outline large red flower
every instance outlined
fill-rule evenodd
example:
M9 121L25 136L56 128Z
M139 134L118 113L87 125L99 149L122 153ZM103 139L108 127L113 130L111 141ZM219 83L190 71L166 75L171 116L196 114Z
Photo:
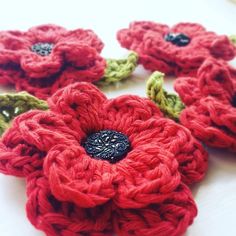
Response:
M175 87L186 107L180 114L180 120L182 124L191 130L195 137L203 141L207 144L214 147L227 148L233 151L236 151L236 70L228 65L224 62L213 59L207 59L199 69L196 77L188 77L178 78L175 83Z
M139 55L141 64L143 64L145 68L153 71L158 70L168 74L194 74L197 69L206 58L211 57L220 58L224 60L230 60L234 58L236 53L236 49L230 41L228 37L224 35L219 36L213 32L206 31L204 27L198 24L192 23L179 23L171 28L166 25L148 21L132 22L128 29L123 29L118 32L117 37L121 45L126 48L136 51Z
M110 229L111 225L106 228L107 215L100 209L109 205L112 209L112 215L108 218L113 220L113 229L120 235L149 235L153 234L164 235L169 234L174 236L181 235L192 221L197 212L188 189L182 182L189 184L200 181L204 176L207 165L207 155L200 143L192 137L190 131L178 124L163 117L156 105L147 99L132 95L123 96L109 100L93 85L86 83L76 83L58 91L49 100L50 111L31 111L18 116L14 121L10 129L3 135L0 147L0 168L1 172L18 176L28 176L38 186L28 189L29 198L28 213L33 224L47 232L50 236L65 230L64 235L76 235L70 232L81 232L86 231L93 235L91 230L94 226L98 231L106 231ZM106 218L102 225L87 218L92 215L97 213ZM77 214L86 222L84 228L76 220ZM39 170L41 177L34 177ZM52 198L59 202L54 204Z
M5 84L14 84L17 90L26 90L40 98L44 98L56 91L58 88L63 87L75 81L85 81L90 82L99 80L104 74L106 64L104 59L99 54L103 48L103 44L93 31L80 29L74 30L67 30L62 27L54 25L43 25L31 28L27 32L15 31L4 31L0 32L0 83Z

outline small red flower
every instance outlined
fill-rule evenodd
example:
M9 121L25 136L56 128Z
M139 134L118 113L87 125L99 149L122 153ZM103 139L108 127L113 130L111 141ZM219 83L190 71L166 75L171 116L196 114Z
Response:
M180 23L171 28L166 25L147 21L132 22L128 29L123 29L118 32L117 37L121 45L126 48L136 51L139 55L140 64L143 64L146 69L153 71L158 70L168 74L194 74L197 69L206 58L211 57L220 58L224 60L230 60L234 58L236 53L236 49L230 41L228 37L223 35L219 36L213 32L206 31L204 27L198 24L192 23Z
M63 87L75 81L84 81L91 82L99 80L104 74L106 64L104 59L99 54L104 46L101 40L90 30L77 29L69 31L59 26L53 25L43 25L31 28L27 32L15 31L4 31L0 32L0 73L1 77L0 84L14 84L17 90L25 90L41 98L45 98L49 95L55 92L58 88Z
M214 59L207 59L199 69L196 77L188 77L178 78L175 83L175 87L186 107L180 114L180 122L185 126L191 130L195 137L203 141L210 146L223 148L227 148L233 151L236 151L236 70L222 61L218 61Z
M112 229L120 235L166 235L166 231L171 235L181 235L192 222L196 214L196 209L188 189L182 182L189 184L200 181L204 176L207 165L207 155L200 143L192 137L190 131L171 120L164 118L155 104L149 100L132 95L123 96L109 100L93 85L86 83L76 83L56 92L48 101L50 110L45 112L41 111L31 111L18 116L3 137L0 146L0 169L2 173L20 176L26 176L33 179L33 187L28 192L29 197L28 214L33 224L46 232L51 236L65 229L65 235L87 231L89 235L98 235L91 231L96 226L97 231L108 231L112 228L110 223L107 229L107 216L102 208L111 207L112 211L109 221L113 221ZM87 218L96 213L105 218L102 225ZM42 177L34 177L38 171L42 173ZM78 224L77 214L81 215L81 220ZM58 203L52 203L56 198Z

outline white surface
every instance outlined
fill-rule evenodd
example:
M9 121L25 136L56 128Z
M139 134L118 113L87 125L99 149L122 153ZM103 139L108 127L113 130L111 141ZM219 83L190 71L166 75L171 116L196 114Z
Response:
M102 55L110 57L120 57L126 54L125 50L120 48L115 36L118 29L123 27L127 27L129 22L135 20L153 20L171 25L183 21L189 21L201 23L211 30L224 34L229 34L236 33L236 5L232 1L222 0L198 0L194 1L188 0L144 0L131 0L110 1L100 0L96 1L89 0L85 1L73 0L62 1L46 0L37 1L29 0L14 1L10 0L5 1L1 0L0 30L17 29L25 30L31 26L44 23L55 23L72 29L81 27L93 29L102 38L106 45ZM193 189L194 196L199 208L199 213L193 225L188 229L187 236L236 236L236 155L211 149L210 153L209 170L206 179ZM26 200L24 181L11 177L0 175L0 236L41 236L45 235L32 227L26 218L25 214L24 205ZM121 94L130 93L145 96L145 79L148 74L140 66L136 71L133 79L124 83L120 86L112 86L104 90L109 97L114 97ZM167 80L165 87L172 91L171 80Z

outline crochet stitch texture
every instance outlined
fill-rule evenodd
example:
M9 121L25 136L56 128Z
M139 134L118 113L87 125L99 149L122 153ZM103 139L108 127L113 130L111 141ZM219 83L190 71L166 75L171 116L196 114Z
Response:
M197 69L206 58L211 57L218 58L216 59L230 60L234 58L236 53L236 49L234 45L226 35L218 35L213 32L207 31L204 27L199 24L193 23L181 23L177 24L171 28L165 24L161 24L149 21L137 21L131 23L127 29L121 29L117 34L117 38L121 45L126 48L137 52L139 56L139 62L147 69L153 71L157 70L169 74L181 75L184 74L195 74ZM190 39L186 42L186 38Z
M28 197L27 210L28 217L35 226L45 232L48 236L61 235L65 236L80 235L112 235L113 231L120 235L159 235L163 236L167 234L173 236L182 235L197 213L195 205L187 185L200 181L204 176L207 166L207 155L200 143L193 138L189 130L171 120L164 117L155 104L147 99L132 95L122 96L109 100L93 85L86 83L76 83L56 92L48 101L50 109L46 111L30 111L18 116L4 134L0 143L0 171L6 174L27 177L27 193ZM124 158L115 164L92 158L87 153L82 144L88 135L103 130L114 130L125 134L129 139L131 148Z
M37 109L44 110L48 109L47 103L34 97L30 95L25 92L20 92L22 93L5 94L1 94L0 97L0 135L10 126L10 122L17 116L20 114L32 109Z
M197 75L194 77L179 77L175 82L174 86L180 97L174 94L170 94L163 89L163 80L164 74L157 72L153 73L149 79L147 85L147 93L150 99L154 101L166 115L177 120L191 131L194 136L212 147L225 148L235 152L236 150L236 86L236 70L223 61L220 61L212 58L208 58L199 69Z
M82 30L84 29L68 30L60 26L48 24L50 25L42 25L30 28L27 32L15 31L0 31L0 84L13 84L18 91L24 90L40 98L45 98L56 91L57 89L77 81L84 81L91 82L96 81L102 78L106 65L106 61L99 55L104 45L98 37L92 30Z

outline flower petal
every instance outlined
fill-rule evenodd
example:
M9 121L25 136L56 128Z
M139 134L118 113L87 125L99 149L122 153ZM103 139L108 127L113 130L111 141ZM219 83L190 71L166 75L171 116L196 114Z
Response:
M37 26L31 28L26 32L24 34L32 44L39 43L57 43L60 39L67 31L66 29L60 26L52 24L46 24Z
M97 52L101 52L104 46L104 45L100 38L91 30L76 29L78 30L74 30L66 32L60 40L60 42L72 42L85 44L97 50Z
M206 29L201 25L196 23L180 23L175 25L171 28L171 32L176 33L181 33L185 34L191 38L193 38L195 37L203 34L206 33Z
M22 68L30 78L42 79L42 78L46 79L59 71L64 63L63 58L59 55L53 52L49 55L44 57L36 54L36 53L29 51L28 50L21 58L21 59L20 63Z
M53 236L59 236L57 235L66 236L72 235L81 236L85 235L96 236L112 236L111 227L109 222L111 214L111 206L112 205L108 204L94 208L84 209L86 208L81 208L70 202L61 202L53 196L50 190L48 181L41 172L36 172L27 178L27 192L28 198L26 207L27 213L28 218L35 227L43 231L48 235Z
M172 154L164 149L157 143L153 142L149 142L134 146L133 147L131 142L132 149L126 156L126 157L115 165L116 171L122 179L117 184L116 194L113 200L116 205L121 208L140 208L155 203L162 203L176 188L180 182L180 175L178 171L178 163Z
M56 92L48 101L51 110L62 114L72 116L72 123L67 125L72 127L76 130L78 126L76 122L80 121L80 125L83 131L87 133L100 129L102 124L101 119L102 113L103 115L102 104L107 100L104 94L92 84L82 82L80 83L75 83L64 88ZM73 126L73 121L75 122Z
M83 147L82 148L79 143L75 145L68 146L64 145L59 145L50 150L44 164L44 171L49 180L51 190L54 196L61 201L70 201L81 207L89 208L104 204L110 200L115 194L115 182L120 178L114 170L112 166L109 162L100 160L94 159L87 155Z
M188 188L184 185L180 185L174 192L170 194L168 198L162 203L158 204L153 204L141 209L117 209L113 217L113 225L114 229L118 235L123 236L131 236L135 235L150 236L156 235L161 236L178 236L183 235L189 225L192 224L193 220L197 213L196 205L193 200L190 192Z
M163 115L159 109L153 102L146 98L141 98L137 96L133 95L124 95L116 98L112 99L106 101L103 106L105 111L104 122L104 127L109 128L113 127L119 131L126 132L133 123L138 120L143 121L147 120L152 117L160 117Z
M43 160L46 155L47 151L57 144L69 142L76 142L82 137L82 133L77 132L79 129L75 132L69 129L63 121L61 117L57 117L55 114L43 111L30 111L20 115L16 118L14 120L11 126L4 134L1 140L0 145L1 152L0 153L0 171L6 174L17 176L26 176L38 169L42 169Z
M211 97L207 97L201 99L198 103L191 106L182 111L180 118L181 123L186 127L192 132L194 136L203 141L210 146L222 148L227 148L233 151L236 151L236 108L229 104L223 103Z
M131 144L134 150L140 146L145 145L148 149L148 144L157 146L156 149L161 148L171 153L178 162L179 164L179 170L183 182L189 185L193 183L199 182L204 177L207 170L207 152L203 148L201 144L192 136L188 129L180 125L169 119L164 118L154 119L152 118L147 121L143 122L137 122L133 124L129 131L130 135Z

